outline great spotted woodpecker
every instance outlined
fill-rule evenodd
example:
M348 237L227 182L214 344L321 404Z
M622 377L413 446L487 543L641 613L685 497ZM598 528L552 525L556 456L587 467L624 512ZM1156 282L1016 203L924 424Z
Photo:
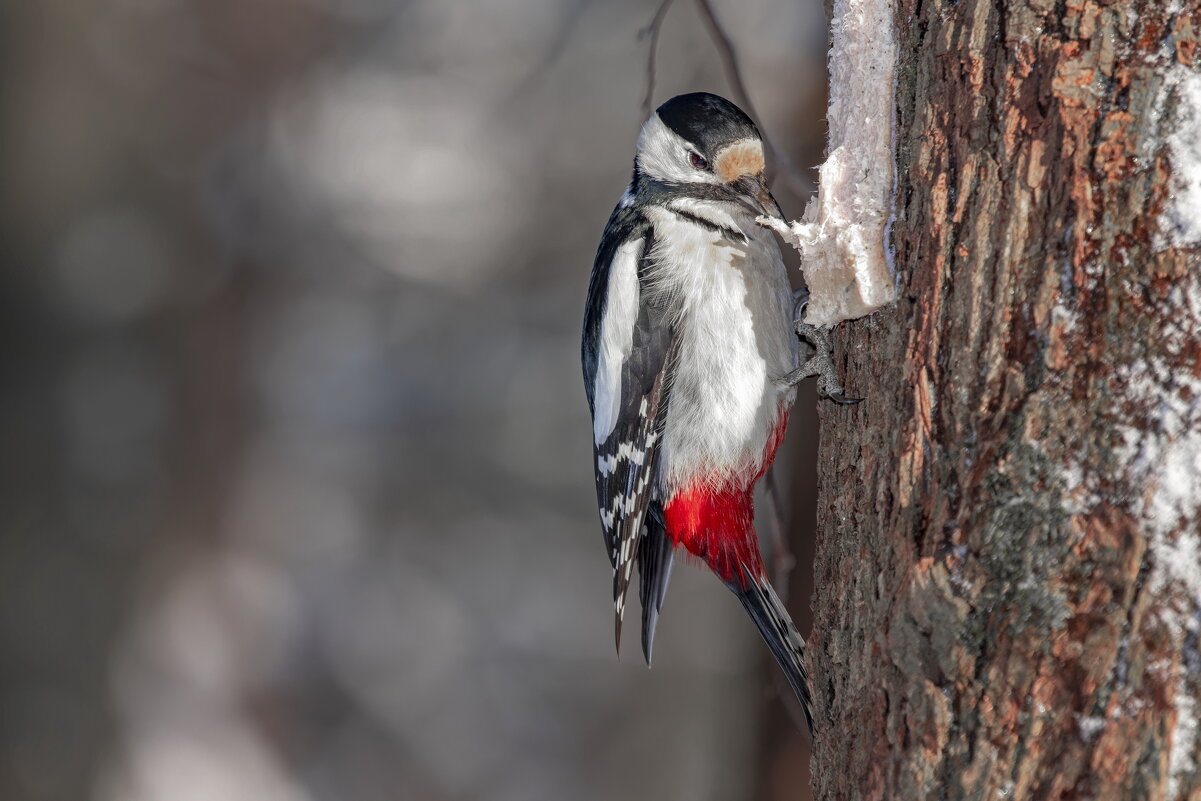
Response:
M693 93L672 98L657 109L640 131L632 179L607 223L596 257L589 286L582 345L584 377L593 423L596 487L605 541L614 570L615 635L620 648L621 625L634 563L639 568L643 652L649 665L656 625L668 585L675 548L681 547L705 563L739 598L786 675L813 729L802 639L767 578L753 522L752 489L771 464L784 433L798 380L819 373L827 390L837 385L824 337L797 322L805 298L796 303L776 240L755 218L783 218L766 184L762 140L751 118L729 101L708 93ZM798 330L818 334L817 355L799 368ZM839 390L827 394L844 402Z

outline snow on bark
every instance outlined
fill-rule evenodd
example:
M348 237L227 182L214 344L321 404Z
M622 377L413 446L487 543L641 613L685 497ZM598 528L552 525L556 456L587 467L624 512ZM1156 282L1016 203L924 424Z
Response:
M1201 378L1191 357L1201 336L1201 266L1194 253L1192 270L1171 292L1159 310L1164 321L1157 349L1143 362L1121 366L1119 372L1134 407L1149 410L1145 423L1124 428L1121 455L1130 466L1130 476L1144 492L1136 505L1149 536L1149 590L1160 601L1156 615L1177 647L1195 652L1201 629ZM1194 249L1201 244L1201 71L1180 59L1179 43L1167 38L1156 62L1166 65L1155 111L1162 123L1161 142L1170 166L1169 190L1159 217L1158 249ZM1199 666L1185 664L1182 674L1173 676L1172 665L1164 666L1164 680L1175 685L1168 765L1168 799L1178 798L1184 781L1198 771L1198 707L1195 684L1187 676ZM1181 4L1172 2L1169 12L1178 16Z
M894 28L895 0L834 0L832 24L832 44L829 57L828 156L819 170L818 195L809 202L801 222L771 226L801 253L801 268L811 295L805 318L808 323L828 326L871 313L895 299L895 285L888 231L892 215L895 167L895 85L896 37Z
M1172 170L1172 194L1161 218L1162 247L1185 247L1201 245L1201 71L1177 64L1168 71L1161 100L1164 107L1170 104L1174 108L1166 115L1174 119L1173 130L1166 138Z
M1119 451L1120 460L1129 465L1130 477L1143 492L1135 505L1147 532L1150 564L1148 589L1159 602L1155 612L1167 633L1179 647L1201 635L1201 376L1182 367L1201 332L1201 278L1195 272L1175 287L1160 310L1164 321L1158 351L1144 361L1121 366L1117 372L1133 407L1147 410L1146 419L1121 430L1125 444ZM1168 760L1168 799L1177 799L1180 782L1198 769L1194 755L1198 742L1198 708L1191 686L1184 676L1173 676L1171 664L1164 666L1164 681L1176 683L1173 704L1175 714ZM1167 141L1175 154L1175 143Z

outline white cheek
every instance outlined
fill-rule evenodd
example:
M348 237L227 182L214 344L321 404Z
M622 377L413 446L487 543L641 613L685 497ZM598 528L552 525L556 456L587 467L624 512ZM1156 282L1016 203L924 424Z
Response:
M715 174L710 172L693 168L689 163L689 151L684 140L668 128L655 113L645 124L639 136L637 161L640 171L656 179L680 183L721 183Z

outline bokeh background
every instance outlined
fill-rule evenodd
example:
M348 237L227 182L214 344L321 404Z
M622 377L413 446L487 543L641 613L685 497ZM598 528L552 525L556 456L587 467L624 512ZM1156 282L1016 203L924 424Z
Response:
M589 429L578 363L578 334L588 276L600 229L627 180L645 92L646 27L657 4L616 0L37 0L0 9L0 248L3 252L0 573L0 797L6 801L405 801L807 798L808 753L776 691L776 670L734 597L698 569L679 566L659 630L654 670L644 668L632 629L620 661L613 654L609 572L593 504ZM803 168L822 158L825 27L817 0L714 0L766 130ZM807 631L814 433L812 388L804 389L778 472L797 569L790 575L791 607ZM662 28L655 104L683 90L731 92L718 55L693 3L678 0ZM795 217L805 198L777 182L779 202Z

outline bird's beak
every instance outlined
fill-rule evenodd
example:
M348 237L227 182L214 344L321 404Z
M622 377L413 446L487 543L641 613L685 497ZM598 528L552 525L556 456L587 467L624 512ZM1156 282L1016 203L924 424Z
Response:
M731 184L739 193L745 205L757 214L777 219L784 220L783 213L768 187L765 174L761 172L753 175L743 175Z

